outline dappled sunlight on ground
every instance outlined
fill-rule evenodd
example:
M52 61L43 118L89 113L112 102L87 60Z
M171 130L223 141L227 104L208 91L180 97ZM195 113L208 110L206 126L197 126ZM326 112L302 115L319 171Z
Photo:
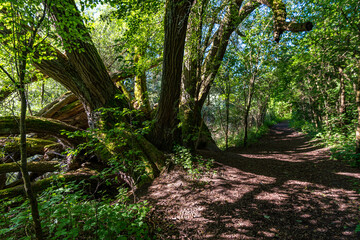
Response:
M163 222L164 231L162 238L167 239L344 239L360 239L354 231L359 218L359 204L360 196L353 189L353 185L350 180L359 179L360 172L345 166L341 163L329 160L328 150L311 145L306 137L288 128L285 124L277 126L257 144L244 150L234 150L224 153L201 152L204 156L216 158L217 164L216 170L218 174L204 177L198 180L190 179L182 170L175 170L156 179L143 195L142 199L147 199L155 208L154 217ZM174 226L170 229L165 226Z
M348 172L339 172L335 174L346 176L347 176L355 178L360 179L360 173Z

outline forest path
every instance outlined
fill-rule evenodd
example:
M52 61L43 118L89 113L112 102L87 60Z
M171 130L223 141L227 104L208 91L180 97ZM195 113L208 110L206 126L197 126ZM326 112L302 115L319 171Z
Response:
M324 148L318 147L304 135L289 128L285 122L273 126L268 134L257 143L247 149L233 150L224 153L202 152L206 157L210 157L216 160L216 170L219 174L194 181L187 177L179 171L173 171L160 177L151 185L142 199L147 199L154 208L153 219L163 230L163 235L159 238L170 239L360 239L360 235L354 233L360 214L359 209L360 195L354 191L354 181L360 181L360 170L346 166L341 162L329 160L329 151Z

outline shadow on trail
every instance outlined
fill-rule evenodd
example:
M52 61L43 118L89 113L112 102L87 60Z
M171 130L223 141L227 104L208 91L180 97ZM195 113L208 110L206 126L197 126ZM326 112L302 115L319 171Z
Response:
M173 174L157 181L149 189L147 199L154 204L159 211L163 211L165 219L172 222L179 231L179 235L166 237L178 239L351 239L360 239L360 235L354 233L359 217L359 202L360 196L353 189L352 180L360 180L360 171L346 166L339 162L329 160L329 154L327 150L317 146L305 136L289 128L285 122L273 127L267 136L263 137L258 143L246 149L217 154L203 151L204 156L215 158L218 164L217 170L218 174L211 178L203 178L201 182L188 180L180 175Z

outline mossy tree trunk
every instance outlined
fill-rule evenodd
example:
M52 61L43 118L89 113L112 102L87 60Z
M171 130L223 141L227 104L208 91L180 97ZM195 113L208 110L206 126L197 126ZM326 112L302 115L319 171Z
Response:
M144 54L144 50L139 47L135 49L135 55L134 60L135 64L137 67L136 74L134 78L134 95L136 103L135 102L136 107L142 111L148 119L149 117L150 119L150 112L151 112L149 99L148 96L146 78L146 68L145 70L143 66L141 66L141 62Z

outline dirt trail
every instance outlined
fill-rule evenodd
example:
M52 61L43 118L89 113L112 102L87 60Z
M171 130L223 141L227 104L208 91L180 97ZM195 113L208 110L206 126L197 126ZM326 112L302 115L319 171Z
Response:
M247 149L230 151L225 153L218 153L202 152L203 155L214 158L217 163L217 175L203 178L199 181L194 181L184 176L181 171L173 171L160 177L151 185L142 199L147 199L155 207L153 214L154 221L162 227L165 233L161 238L168 239L360 239L360 235L354 233L360 214L359 209L360 195L354 191L354 181L360 181L360 171L346 166L340 162L329 160L329 153L327 149L318 147L305 136L289 128L286 122L276 125L256 144Z

